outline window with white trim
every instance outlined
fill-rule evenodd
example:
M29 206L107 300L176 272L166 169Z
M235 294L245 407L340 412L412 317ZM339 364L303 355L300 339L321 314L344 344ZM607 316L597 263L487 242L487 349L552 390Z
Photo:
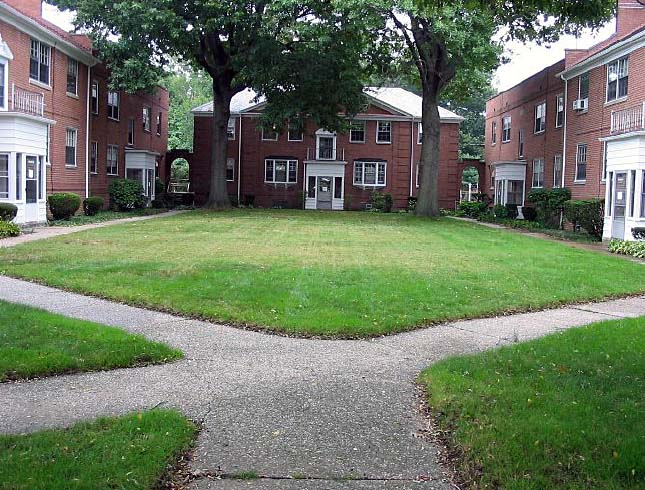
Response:
M563 164L562 155L559 154L554 156L553 180L553 188L558 188L562 187L562 180Z
M50 71L51 51L51 47L37 40L31 39L30 58L30 70L29 75L30 79L40 82L46 85L50 85Z
M160 110L157 115L156 128L156 134L159 136L161 136L162 128L162 113Z
M90 171L93 175L98 173L98 142L94 141L91 142L90 165Z
M67 81L66 88L67 94L73 95L77 95L78 85L78 63L75 59L68 57L67 70Z
M143 106L142 116L143 130L147 132L151 132L151 108L148 106Z
M391 143L391 133L392 129L391 122L387 121L377 121L377 125L376 142L379 143Z
M6 71L6 63L0 63L0 109L5 109L7 101L7 88L5 83Z
M109 91L107 95L108 112L107 117L114 120L119 120L120 97L118 92L114 91Z
M350 143L365 143L366 125L366 121L352 121L350 127L350 132L349 139Z
M270 183L281 183L285 184L297 182L297 160L285 159L265 159L265 182Z
M575 181L580 182L586 181L587 165L587 144L577 144L576 158Z
M534 133L537 134L545 131L546 127L546 102L541 103L535 106L535 118Z
M564 97L563 93L556 96L556 116L555 127L560 129L563 125L564 121Z
M502 139L502 143L507 143L511 141L511 116L507 116L503 118Z
M9 199L9 154L4 153L0 155L0 199Z
M304 137L303 133L302 122L296 120L294 121L289 121L288 126L288 141L292 141L296 142L303 141L303 137Z
M113 176L118 175L118 159L119 147L116 145L107 145L107 151L106 155L107 165L107 174Z
M231 117L230 117L227 124L227 139L230 140L235 140L236 130L236 126L235 119Z
M131 118L128 121L128 145L132 146L134 145L135 135L135 120Z
M542 188L544 183L544 159L540 158L540 159L533 159L532 178L532 188Z
M495 121L494 120L491 124L491 144L494 145L496 144L497 136L497 122Z
M353 181L355 186L385 186L386 182L386 162L380 161L354 161L354 176Z
M97 81L92 81L91 90L91 99L90 103L91 107L91 111L94 115L99 113L99 85Z
M524 154L525 132L523 128L519 130L518 135L518 158L524 158Z
M610 102L627 96L628 88L629 66L629 57L624 57L607 65L607 90L606 101Z
M579 100L584 99L589 99L589 72L585 72L579 76L578 98Z
M235 160L232 158L227 158L226 167L226 180L229 181L234 181L235 169Z
M417 123L418 129L418 135L417 144L422 144L423 140L423 129L422 122L418 122L420 123Z
M77 130L72 128L67 128L66 131L65 161L66 166L71 166L75 167L77 164L76 156L77 152Z
M261 137L262 141L277 141L278 139L278 134L276 130L272 128L272 129L262 127L261 132Z

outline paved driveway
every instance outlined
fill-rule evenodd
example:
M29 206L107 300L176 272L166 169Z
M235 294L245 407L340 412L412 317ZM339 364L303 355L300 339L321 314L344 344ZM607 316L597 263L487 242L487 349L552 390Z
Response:
M184 350L186 359L167 365L47 378L26 382L0 384L0 433L28 432L51 427L64 427L81 420L159 406L177 408L204 425L196 447L193 469L204 474L234 474L252 470L265 478L249 481L200 477L193 482L194 488L249 489L451 489L437 462L437 447L421 435L426 421L416 409L419 403L414 380L421 369L437 360L457 354L474 352L519 340L526 340L562 329L607 319L645 315L645 298L635 298L490 319L457 322L374 340L344 341L296 339L252 332L140 309L70 293L0 276L0 299L28 304L70 316L117 326Z

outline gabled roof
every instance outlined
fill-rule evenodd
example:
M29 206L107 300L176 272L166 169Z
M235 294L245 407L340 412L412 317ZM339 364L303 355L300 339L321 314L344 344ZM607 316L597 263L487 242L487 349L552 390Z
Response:
M372 103L406 119L410 118L420 120L422 116L422 98L414 93L401 88L369 87L364 91ZM252 89L246 89L232 97L230 109L232 115L239 115L261 109L267 101L263 96L258 96ZM439 114L442 122L451 122L458 123L464 121L462 117L442 107L439 107ZM213 109L212 101L194 108L191 112L196 115L211 114Z

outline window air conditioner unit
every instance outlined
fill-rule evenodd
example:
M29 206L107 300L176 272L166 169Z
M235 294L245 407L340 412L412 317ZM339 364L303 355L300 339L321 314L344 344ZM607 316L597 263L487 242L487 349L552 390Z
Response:
M588 109L588 98L583 98L585 99L578 99L573 102L573 109L577 111L583 111Z

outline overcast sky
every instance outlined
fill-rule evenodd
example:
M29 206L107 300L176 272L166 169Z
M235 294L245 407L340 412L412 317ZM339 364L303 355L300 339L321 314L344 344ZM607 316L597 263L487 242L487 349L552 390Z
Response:
M512 60L498 69L495 77L494 84L498 90L505 90L563 58L565 49L580 49L587 48L609 37L615 31L615 23L611 22L595 33L586 32L580 37L564 36L559 42L547 47L530 44L512 43L507 46L507 56ZM43 10L44 17L59 26L67 30L72 30L71 22L72 18L71 14L58 11L55 7L44 3Z

